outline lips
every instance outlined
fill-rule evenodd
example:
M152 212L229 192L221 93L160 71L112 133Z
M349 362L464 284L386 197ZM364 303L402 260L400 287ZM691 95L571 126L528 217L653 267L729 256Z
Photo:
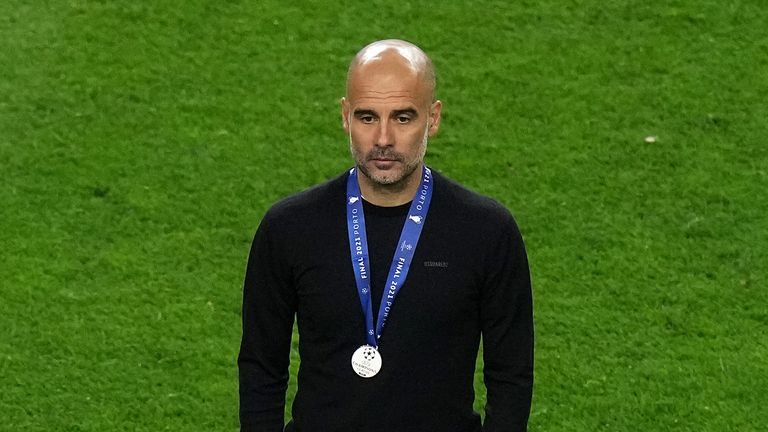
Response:
M379 153L379 154L372 153L367 155L367 160L371 161L392 162L402 162L403 158L396 154L383 154Z

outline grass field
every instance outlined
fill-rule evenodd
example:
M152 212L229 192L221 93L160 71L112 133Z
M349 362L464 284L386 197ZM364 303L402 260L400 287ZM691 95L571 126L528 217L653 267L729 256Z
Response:
M240 336L241 283L250 240L262 215L274 200L331 177L351 164L338 112L347 62L358 48L375 39L398 36L420 44L435 60L445 115L440 135L431 142L427 163L451 177L506 204L517 217L529 250L534 286L537 337L535 398L530 422L531 431L760 431L768 428L768 149L768 10L763 0L565 1L398 3L375 1L339 7L336 2L220 1L113 2L107 1L0 2L0 431L234 431L237 427L237 377L235 362ZM478 380L477 410L483 409L483 390Z

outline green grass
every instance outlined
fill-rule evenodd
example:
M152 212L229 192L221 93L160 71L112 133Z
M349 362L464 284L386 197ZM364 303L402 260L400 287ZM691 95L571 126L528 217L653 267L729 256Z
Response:
M435 5L373 1L340 8L333 2L157 2L26 2L11 0L0 5L0 431L236 430L240 289L249 242L261 216L274 200L337 174L351 163L338 112L347 61L365 43L384 37L403 37L424 46L436 63L445 108L442 132L431 144L427 162L454 179L504 202L515 214L527 241L534 281L537 334L536 382L531 431L759 431L768 423L768 295L766 291L768 252L768 104L768 13L762 1L605 1L443 2ZM478 381L478 410L485 399Z

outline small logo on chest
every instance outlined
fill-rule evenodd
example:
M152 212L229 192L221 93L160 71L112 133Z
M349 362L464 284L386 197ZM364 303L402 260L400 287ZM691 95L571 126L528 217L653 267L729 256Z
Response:
M446 261L424 261L424 267L428 267L447 268L448 266L448 262Z

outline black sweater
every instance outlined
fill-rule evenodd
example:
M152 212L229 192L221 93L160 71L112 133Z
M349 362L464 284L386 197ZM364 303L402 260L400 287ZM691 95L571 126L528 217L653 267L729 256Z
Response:
M293 420L285 431L310 432L352 431L507 432L525 431L531 402L533 374L533 330L531 289L527 260L521 235L510 213L496 202L461 187L434 171L434 197L405 283L397 297L378 345L383 361L381 370L374 378L359 378L349 363L354 350L366 343L364 317L355 285L346 230L346 173L328 182L278 202L265 214L253 242L246 272L243 305L243 336L239 358L241 430L245 431L281 432L294 316L298 322L300 363L297 394L292 407ZM377 315L386 277L409 205L381 208L364 202L370 255L373 309ZM484 377L487 388L485 425L473 410L473 379L481 332L484 345Z

